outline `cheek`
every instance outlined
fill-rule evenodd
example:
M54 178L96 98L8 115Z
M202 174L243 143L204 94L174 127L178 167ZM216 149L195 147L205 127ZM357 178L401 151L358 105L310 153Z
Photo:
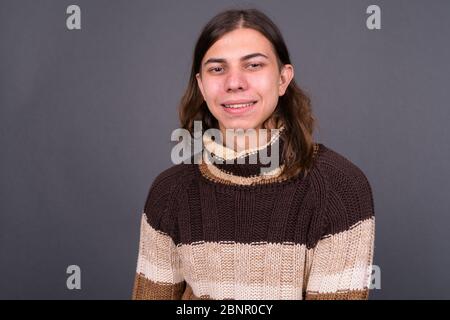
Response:
M217 81L205 81L204 83L203 81L203 86L205 97L206 100L213 101L217 100L217 99L220 94L220 88L222 87L220 83Z
M264 99L266 103L268 103L272 102L278 98L278 91L277 80L272 77L259 77L254 79L253 86L260 96Z

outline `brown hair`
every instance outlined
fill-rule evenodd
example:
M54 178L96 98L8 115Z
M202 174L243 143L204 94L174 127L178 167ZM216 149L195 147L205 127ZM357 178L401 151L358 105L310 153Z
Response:
M193 56L193 61L188 86L181 100L179 111L179 115L182 128L187 129L192 135L194 130L194 121L202 121L202 129L219 128L217 120L209 110L198 87L195 75L200 72L202 59L210 47L225 34L239 28L249 28L258 31L270 41L276 54L280 71L284 64L291 64L288 49L278 28L265 14L256 9L234 9L221 12L212 18L203 29L197 41ZM312 135L316 120L312 114L310 97L296 84L295 79L292 79L284 95L279 97L278 104L271 116L263 123L264 129L268 123L275 123L278 129L282 124L284 128L281 138L284 144L282 158L285 167L282 175L289 178L296 175L303 169L306 175L312 166L313 158L313 139Z

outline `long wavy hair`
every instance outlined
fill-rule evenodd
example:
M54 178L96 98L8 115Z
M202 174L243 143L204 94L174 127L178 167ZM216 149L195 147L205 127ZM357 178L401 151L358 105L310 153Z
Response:
M210 112L198 86L195 75L201 71L201 62L209 48L224 35L238 28L249 28L258 31L270 41L276 54L280 73L284 64L292 64L287 47L279 29L269 17L257 9L230 9L222 12L213 17L204 27L196 43L193 55L193 61L188 86L181 100L179 108L179 116L182 128L187 129L193 136L194 128L194 121L202 121L202 131L211 128L219 128L217 119ZM283 134L279 137L283 140L282 161L284 168L282 175L287 178L295 176L303 170L306 176L312 167L314 142L312 136L316 120L312 114L311 101L307 94L296 84L295 79L292 79L284 95L279 97L278 103L273 113L263 124L263 128L267 128L267 123L275 123L277 128L284 126Z

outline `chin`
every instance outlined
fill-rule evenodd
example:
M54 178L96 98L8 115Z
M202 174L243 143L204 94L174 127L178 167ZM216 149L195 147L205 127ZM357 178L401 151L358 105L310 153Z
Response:
M225 125L225 128L234 129L243 129L245 130L255 128L258 126L255 124L250 123L246 122L234 122L234 123L227 125Z

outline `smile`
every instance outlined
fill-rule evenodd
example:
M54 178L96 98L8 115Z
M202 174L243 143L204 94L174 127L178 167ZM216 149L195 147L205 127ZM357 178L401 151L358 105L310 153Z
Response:
M252 106L258 102L256 101L252 101L254 102L243 104L222 104L222 106L228 109L237 109L246 108Z

